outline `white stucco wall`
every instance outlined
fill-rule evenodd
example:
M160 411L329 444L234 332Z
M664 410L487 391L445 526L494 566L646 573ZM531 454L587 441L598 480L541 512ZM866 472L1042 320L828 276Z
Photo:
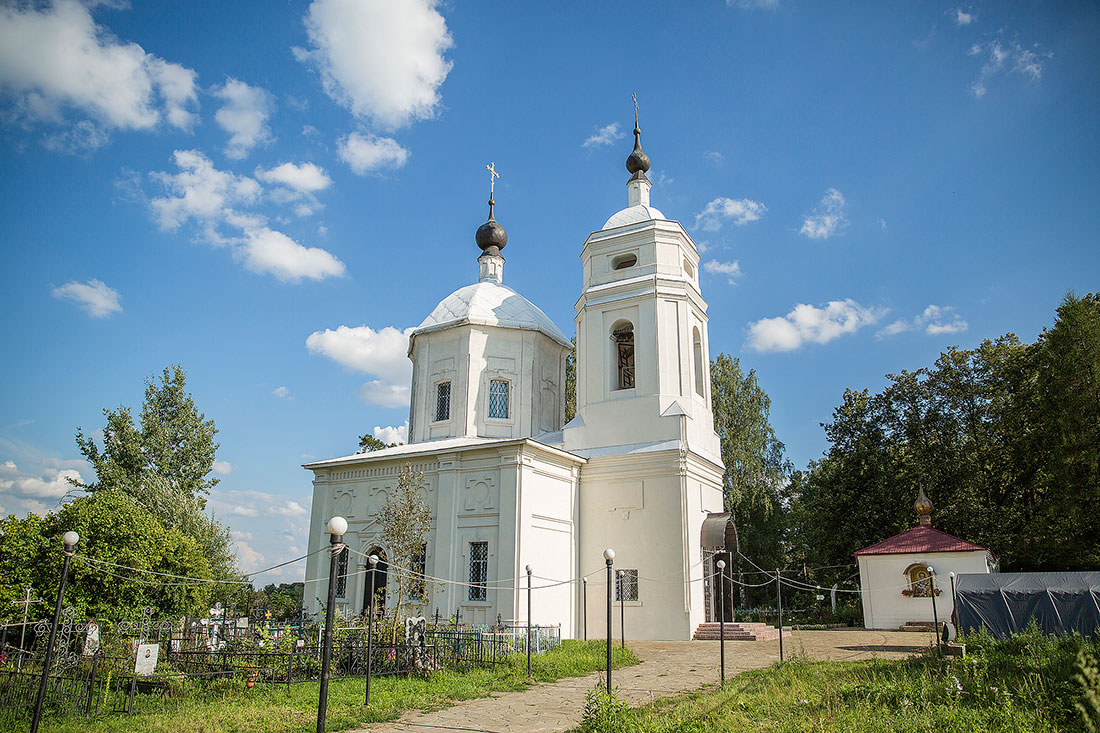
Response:
M988 573L992 561L988 552L983 550L963 552L919 553L860 555L858 559L865 627L873 629L896 629L909 621L930 622L934 620L931 598L903 596L902 589L908 587L907 569L916 564L931 565L936 572L936 585L942 592L935 600L936 613L941 622L949 622L953 609L949 572L962 573Z

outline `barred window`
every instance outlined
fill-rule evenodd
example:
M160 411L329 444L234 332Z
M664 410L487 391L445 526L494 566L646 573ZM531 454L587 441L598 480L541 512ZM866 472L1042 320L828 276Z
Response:
M469 579L468 600L475 601L487 601L487 590L484 584L487 582L488 542L470 542Z
M410 598L417 599L422 599L425 594L426 554L426 544L421 544L417 550L413 553L410 563L410 569L412 572L409 593Z
M437 390L435 412L435 420L438 421L450 419L451 382L447 381L437 384Z
M345 548L339 556L337 564L336 591L337 598L344 598L346 594L348 567L348 552Z
M616 328L612 333L611 338L614 344L614 357L616 361L616 367L617 377L615 389L631 389L635 387L634 331L633 325L628 322Z
M638 569L623 569L617 571L616 586L616 601L638 601Z
M496 418L505 419L509 417L509 407L508 403L509 391L509 383L504 380L490 380L489 405L489 418Z

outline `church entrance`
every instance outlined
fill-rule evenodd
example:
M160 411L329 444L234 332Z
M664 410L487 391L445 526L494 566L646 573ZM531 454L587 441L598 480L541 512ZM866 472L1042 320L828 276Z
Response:
M373 602L376 615L384 615L385 611L386 592L388 580L388 564L386 560L386 553L380 548L374 547L366 554L378 556L379 561L374 572L374 595ZM364 576L364 596L362 614L367 615L371 602L371 571L369 561Z
M704 520L701 532L701 539L704 574L704 588L705 620L710 623L719 621L720 610L724 609L725 621L733 621L734 617L733 569L731 550L736 551L738 542L736 526L730 513L712 513ZM724 560L726 564L721 584L724 598L720 603L719 596L719 570L716 563L720 560Z

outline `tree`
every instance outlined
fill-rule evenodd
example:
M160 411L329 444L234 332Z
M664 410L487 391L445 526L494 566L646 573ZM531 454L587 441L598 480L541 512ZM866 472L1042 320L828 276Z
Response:
M570 422L576 416L577 402L576 365L577 353L576 336L571 338L572 352L566 357L565 380L565 423Z
M358 453L366 453L397 446L397 443L388 444L370 434L367 434L359 436L359 448Z
M398 630L404 617L412 615L411 609L421 607L427 602L428 584L420 575L424 571L415 560L424 557L427 536L431 528L432 514L424 496L423 473L407 464L398 475L398 486L379 514L379 522L381 529L381 543L389 553L389 566L393 572L389 573L395 587L392 638L396 644Z
M770 423L770 398L759 384L754 369L744 374L738 360L723 353L711 361L712 404L716 431L720 438L722 459L725 466L723 489L725 509L731 513L737 529L738 544L731 558L732 570L741 573L754 571L740 555L744 554L765 569L783 566L786 558L783 542L784 522L781 493L793 469L786 457L783 443L778 440ZM742 604L747 596L742 585Z

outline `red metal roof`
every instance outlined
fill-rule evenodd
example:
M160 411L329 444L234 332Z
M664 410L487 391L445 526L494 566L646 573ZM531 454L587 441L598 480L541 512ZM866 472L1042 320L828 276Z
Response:
M954 536L928 525L919 525L904 532L854 552L853 556L884 554L922 553L939 552L960 552L986 550L986 548Z

